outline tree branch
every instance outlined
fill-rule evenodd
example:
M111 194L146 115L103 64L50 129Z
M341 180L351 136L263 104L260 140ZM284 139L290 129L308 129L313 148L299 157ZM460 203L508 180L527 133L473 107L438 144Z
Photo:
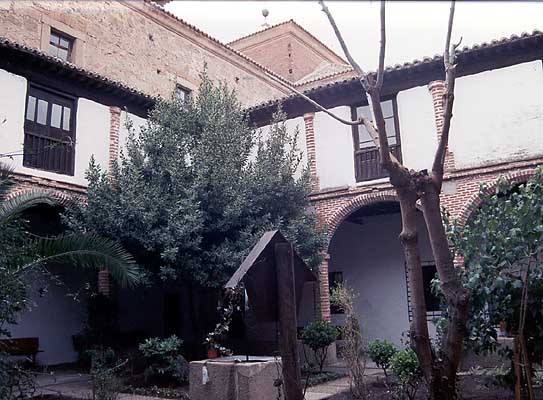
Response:
M355 70L358 75L363 86L366 91L371 86L368 80L368 76L354 59L351 54L336 23L331 13L328 8L325 4L323 0L320 0L319 3L322 7L322 11L326 14L338 40L347 59L350 64Z
M352 126L365 124L364 123L365 118L361 117L358 121L347 120L340 117L336 115L303 93L292 86L274 77L273 75L266 73L268 77L277 83L288 89L304 99L321 111L325 112L327 114L338 121L346 125ZM370 124L372 122L366 121Z
M384 66L386 46L386 36L385 5L385 1L383 0L381 2L380 14L381 22L380 34L381 34L380 44L379 61L377 76L377 82L376 84L377 88L381 89L383 83L384 73Z
M355 121L343 119L327 109L314 100L292 86L274 77L273 75L267 74L269 78L273 80L296 94L314 106L314 107L330 116L341 123L351 126L363 125L367 130L376 147L380 150L383 145L383 138L384 140L384 144L388 157L385 156L389 163L400 165L399 160L392 154L388 151L388 142L385 135L380 135L377 127L369 120L361 116ZM382 112L380 102L377 102L377 106L380 111L381 119L383 122L383 133L384 131L384 119L382 116Z
M460 43L451 46L451 40L455 8L455 0L451 2L444 55L444 64L446 76L446 91L444 95L444 119L441 137L436 152L432 168L432 174L435 182L440 188L443 180L445 156L448 143L451 121L453 114L454 92L456 74L455 71L455 52Z

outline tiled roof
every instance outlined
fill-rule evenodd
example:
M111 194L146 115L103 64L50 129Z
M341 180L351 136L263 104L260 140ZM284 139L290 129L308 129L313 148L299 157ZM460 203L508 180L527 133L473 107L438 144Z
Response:
M0 49L10 49L50 63L67 71L73 72L92 81L99 82L124 93L139 99L142 101L152 103L157 99L143 92L133 88L121 82L77 66L74 64L60 59L42 51L19 43L14 42L4 37L0 37Z
M205 37L231 52L247 61L257 67L263 70L263 72L267 73L282 81L287 82L284 78L270 70L261 64L255 61L247 56L215 38L191 24L180 18L174 14L168 11L162 6L151 0L145 0L145 2L152 6L156 10L174 19L200 35Z
M300 86L308 84L317 81L335 76L346 72L353 71L353 69L350 65L342 64L334 64L328 63L322 65L314 71L295 82L295 86Z
M523 46L521 42L532 39L543 39L543 34L540 30L535 30L531 33L524 32L519 35L514 34L512 36L472 45L473 46L466 46L456 52L457 58L473 55L482 51L505 46L517 44ZM436 55L432 57L424 57L422 60L416 59L410 62L406 62L402 64L397 64L385 67L385 74L407 71L426 65L437 63L442 63L443 55ZM307 95L323 89L324 89L360 81L358 76L354 76L348 78L340 79L320 85L314 86L302 92ZM298 97L294 92L281 98L273 99L251 107L247 109L249 113L272 106L276 105L286 100ZM337 72L327 77L320 77L314 81L323 80L338 75L342 75L343 72Z
M252 33L241 37L234 40L228 43L229 47L230 46L242 40L258 35L262 33L276 28L284 25L291 24L308 35L321 46L333 54L340 59L344 61L345 65L347 62L342 57L332 50L321 41L302 26L292 19L273 25Z

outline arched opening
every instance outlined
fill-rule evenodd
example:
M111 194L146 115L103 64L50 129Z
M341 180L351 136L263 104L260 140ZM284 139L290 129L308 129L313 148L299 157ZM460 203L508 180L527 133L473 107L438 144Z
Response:
M385 339L401 346L403 333L408 331L410 318L409 290L407 281L404 254L398 238L401 231L401 219L399 203L394 201L381 201L360 207L349 214L337 228L331 239L328 251L330 255L329 267L330 287L341 281L356 292L355 309L362 327L364 337L368 340ZM430 320L437 312L438 306L430 290L430 282L435 275L435 265L422 213L419 212L418 220L420 252L425 283L428 314ZM332 307L332 321L341 326L343 320L341 312Z
M52 365L72 362L77 359L77 354L74 348L72 337L80 332L85 322L86 298L83 292L86 283L95 280L95 271L89 270L75 269L69 266L50 264L43 270L39 269L30 271L26 276L29 310L22 313L16 324L7 327L13 338L38 338L40 352L37 357L37 364ZM39 204L23 212L21 219L30 235L37 237L53 237L65 232L66 228L62 221L61 213L64 209L60 206L52 206L45 204Z

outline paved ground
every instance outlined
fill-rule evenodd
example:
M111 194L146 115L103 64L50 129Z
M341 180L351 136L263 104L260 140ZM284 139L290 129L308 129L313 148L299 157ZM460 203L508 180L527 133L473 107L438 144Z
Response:
M35 395L41 394L46 395L55 394L59 394L76 399L89 400L91 394L90 387L90 378L88 374L82 374L69 371L56 371L55 373L39 375L36 382L38 391ZM348 378L345 377L308 388L305 400L321 400L326 399L335 394L349 390ZM127 394L119 394L119 400L164 400L159 398ZM325 369L340 373L346 373L346 365L338 364ZM379 376L380 370L373 368L367 368L367 374L371 376Z
M334 395L342 392L349 391L349 382L347 376L336 380L327 382L308 388L306 393L305 400L321 400L326 399ZM341 363L334 365L324 369L340 373L346 373L347 369L345 365ZM376 378L382 374L381 370L375 368L369 367L365 370L367 376Z
M82 374L66 371L60 371L53 374L45 374L39 375L36 381L37 391L36 395L41 395L61 394L64 396L76 399L82 399L87 400L91 398L90 379L89 374ZM164 400L159 398L129 394L120 394L117 400Z

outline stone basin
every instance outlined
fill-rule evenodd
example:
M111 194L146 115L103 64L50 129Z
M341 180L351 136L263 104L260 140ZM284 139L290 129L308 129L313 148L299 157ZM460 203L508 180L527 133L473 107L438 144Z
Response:
M259 357L250 356L248 362L246 356L229 356L208 360L194 361L190 363L190 375L189 379L190 385L189 394L191 400L277 400L278 389L274 384L278 379L282 379L281 374L281 358L257 356ZM208 380L204 383L203 375L204 366L207 371Z

